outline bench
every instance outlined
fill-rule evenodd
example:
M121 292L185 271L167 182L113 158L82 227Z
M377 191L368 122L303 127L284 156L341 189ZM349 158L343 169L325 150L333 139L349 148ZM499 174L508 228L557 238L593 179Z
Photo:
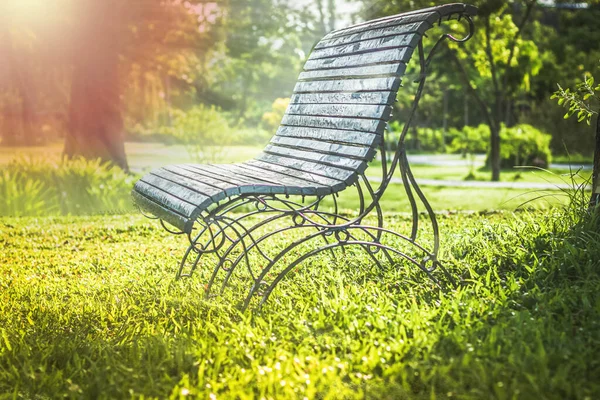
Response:
M317 43L304 66L279 129L261 154L252 160L240 163L213 165L186 164L165 166L143 176L135 185L132 194L135 203L145 215L158 220L169 233L186 235L189 242L176 277L191 276L201 261L207 282L205 289L207 298L230 287L242 293L241 308L245 310L253 301L262 305L283 278L321 252L352 248L366 252L375 264L383 268L402 259L438 283L433 271L453 281L439 260L439 231L435 215L411 173L404 147L404 140L423 90L431 57L443 40L467 41L473 33L472 16L476 15L476 7L462 4L450 4L373 20L331 32ZM416 49L419 77L411 114L406 121L391 162L387 161L384 133L407 65ZM412 209L412 225L405 235L386 228L380 201L397 168ZM444 33L426 56L422 39L428 29L450 19L465 19L470 30L462 40ZM353 215L341 212L337 204L339 192L355 190L360 205ZM420 226L418 200L424 207L433 238L426 245L416 241ZM380 180L369 179L364 172L379 151L381 155L382 173ZM413 250L399 249L399 242ZM377 221L369 225L365 222L368 217ZM393 244L385 244L388 236Z

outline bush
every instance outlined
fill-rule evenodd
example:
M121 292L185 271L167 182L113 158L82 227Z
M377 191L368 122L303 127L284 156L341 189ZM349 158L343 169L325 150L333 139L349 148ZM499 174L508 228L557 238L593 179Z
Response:
M406 148L410 150L428 152L445 152L444 134L442 130L440 129L417 127L415 132L414 128L410 126L405 141ZM395 151L397 147L397 143L404 128L404 124L397 121L389 123L389 130L386 134L387 151Z
M220 109L213 106L208 107L202 104L193 107L186 112L179 110L174 110L174 126L171 128L165 128L166 133L170 131L177 141L185 146L187 152L194 161L199 163L208 162L218 162L223 156L224 147L232 143L231 130L227 121Z
M265 128L269 130L276 130L279 126L287 108L290 102L290 98L277 98L272 105L272 110L264 113L262 117L262 122Z
M464 126L462 130L452 129L449 130L450 143L447 150L451 153L458 153L464 156L468 154L484 153L488 150L490 138L490 128L486 125L482 124L476 127L468 126Z
M527 124L521 124L510 128L502 127L500 134L501 140L500 154L501 162L501 168L511 168L517 166L535 166L545 168L549 166L551 159L551 155L550 146L551 136Z
M91 161L83 159L57 162L21 159L10 163L0 174L0 216L35 216L60 214L64 215L111 214L133 211L130 193L135 177L128 175L119 168L113 167L99 160Z

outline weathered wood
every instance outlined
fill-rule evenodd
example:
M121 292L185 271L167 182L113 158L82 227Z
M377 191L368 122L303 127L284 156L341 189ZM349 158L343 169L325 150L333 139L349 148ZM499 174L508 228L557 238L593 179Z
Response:
M222 164L218 165L204 164L186 164L186 166L200 174L213 177L228 183L228 184L237 186L242 194L246 193L269 194L272 192L271 188L264 187L264 182L259 179L252 179L241 176L227 169L227 165Z
M367 146L378 146L382 136L374 133L360 132L344 130L323 129L289 126L280 126L275 136L280 136L319 140L325 142L331 142Z
M240 194L239 190L236 185L216 178L212 175L200 173L189 166L181 165L168 165L162 169L173 173L202 183L202 184L210 186L217 189L224 190L228 194Z
M193 206L191 210L198 206L216 201L218 196L222 191L215 192L213 198L202 193L196 190L186 186L176 181L171 180L150 173L144 176L141 181L146 183L177 198L186 208L188 204ZM173 204L176 202L173 199Z
M338 180L350 184L354 182L356 174L346 169L339 168L335 166L327 165L309 161L291 158L287 156L263 152L254 158L257 160L278 165L289 168Z
M291 97L291 103L296 104L371 104L386 104L390 105L394 103L396 97L396 93L392 91L381 91L379 92L358 92L352 93L348 92L344 93L331 92L327 93L313 93L293 94Z
M257 160L251 160L243 163L244 166L254 168L259 174L262 171L274 171L283 175L295 177L304 181L310 184L316 185L318 187L328 188L331 193L334 187L341 185L346 186L342 181L326 177L312 173L293 169L276 164L273 164Z
M306 115L332 117L349 117L364 118L388 120L392 111L392 107L387 105L351 105L329 104L308 104L302 105L294 104L290 104L287 109L286 113L294 115Z
M403 62L407 63L413 53L413 49L409 47L398 48L351 55L347 55L333 58L311 59L309 57L304 66L304 71L307 71L323 69L340 68L366 66L388 63L395 62Z
M341 129L377 133L381 133L385 127L385 122L381 120L365 119L355 119L339 117L326 117L312 116L288 115L283 116L282 125L336 129Z
M264 152L285 157L314 162L330 166L333 166L349 170L349 171L353 172L362 165L366 164L364 160L359 160L333 155L317 153L315 152L296 149L269 144L265 147Z
M408 22L399 21L399 25L391 26L387 28L374 29L344 36L340 36L327 39L323 39L315 46L315 50L344 44L348 44L364 40L381 38L391 36L409 34L416 34L420 36L432 26L428 21Z
M323 187L321 186L314 185L298 179L296 177L283 175L272 171L265 171L267 170L258 171L254 168L244 163L240 164L234 164L230 165L231 170L238 173L243 176L251 177L256 176L260 176L262 180L273 186L281 187L281 193L288 194L309 195L316 195L323 190L318 190Z
M427 22L431 24L440 18L438 12L424 11L410 15L407 15L386 17L375 20L368 21L364 23L354 25L350 27L344 28L331 32L324 37L323 40L328 40L345 36L358 34L360 33L377 29L388 29L400 25Z
M374 156L375 150L369 147L360 147L327 142L296 138L292 138L280 136L274 136L271 140L272 144L285 147L296 148L302 150L311 151L343 157L354 158L361 160L370 160Z
M350 92L373 91L383 91L387 90L396 91L400 85L400 78L396 77L384 77L382 78L356 79L336 80L304 81L297 83L294 89L294 93L309 93L314 92L318 93L327 92Z
M164 167L151 173L152 174L171 181L176 182L182 185L198 192L214 200L224 192L228 196L241 194L238 187L226 184L221 182L218 187L214 186L210 186L205 182L208 181L215 183L220 181L213 179L209 179L189 171L182 169L177 169L170 167Z
M306 71L302 72L299 76L299 81L331 80L334 79L357 79L379 77L392 77L402 75L406 69L406 65L403 63L398 63L385 64L381 64L365 67L353 67L333 69Z
M310 59L313 60L352 55L382 51L386 49L392 49L410 47L414 48L421 39L421 35L415 34L404 34L402 35L393 35L380 38L358 41L352 43L344 44L316 49L310 54Z
M146 211L179 229L185 231L190 223L190 221L187 217L165 207L157 202L157 200L153 197L149 197L140 193L135 190L133 190L131 194L134 201L141 209Z
M157 203L161 204L166 208L186 217L191 216L199 205L205 204L201 201L196 204L185 201L176 195L169 192L170 188L166 185L156 184L152 176L146 175L134 185L134 189L139 193L149 198L155 199ZM204 197L204 201L212 202L208 197ZM175 188L175 193L177 193L177 189Z

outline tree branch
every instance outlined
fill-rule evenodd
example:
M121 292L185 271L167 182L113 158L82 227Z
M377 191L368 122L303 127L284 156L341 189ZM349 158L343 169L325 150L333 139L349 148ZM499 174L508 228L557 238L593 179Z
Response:
M493 57L491 46L491 35L490 16L485 17L485 51L490 67L492 77L492 81L494 88L495 93L498 94L500 91L500 87L498 83L496 68Z
M471 84L466 70L464 66L459 58L453 50L449 49L448 53L449 52L453 62L455 63L460 73L461 78L470 93L476 101L481 109L488 124L491 127L496 125L494 120L489 109L479 94Z
M507 64L507 68L509 68L515 53L516 45L518 39L521 35L525 25L527 22L536 3L536 0L532 0L527 3L527 7L524 15L520 23L517 27L517 31L514 36L509 47L509 56ZM507 75L505 75L504 83L506 83Z

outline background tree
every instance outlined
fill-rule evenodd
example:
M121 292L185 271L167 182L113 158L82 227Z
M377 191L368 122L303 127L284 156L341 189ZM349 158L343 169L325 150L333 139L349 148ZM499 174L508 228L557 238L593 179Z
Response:
M587 74L581 82L576 85L574 89L567 88L565 89L558 85L558 90L552 95L552 99L556 99L560 105L567 109L564 118L567 119L573 116L577 116L577 122L581 122L586 121L589 126L593 116L596 116L595 131L595 140L593 170L592 194L590 200L590 206L597 206L600 202L600 119L599 115L600 105L600 84L596 86L593 76Z

